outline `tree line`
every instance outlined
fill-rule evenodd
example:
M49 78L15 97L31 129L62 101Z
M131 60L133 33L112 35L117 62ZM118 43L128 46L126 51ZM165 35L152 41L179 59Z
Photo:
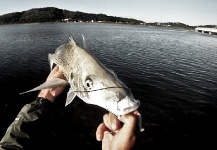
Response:
M53 7L47 7L43 8L34 8L26 11L18 12L11 13L0 16L0 24L6 24L25 23L34 23L53 22L62 22L64 18L65 19L69 19L69 21L73 21L78 22L78 21L87 22L93 21L96 22L100 21L105 22L118 22L125 23L138 24L143 23L143 21L129 18L125 18L112 16L108 16L104 14L95 14L87 13L76 11L72 11L60 9Z

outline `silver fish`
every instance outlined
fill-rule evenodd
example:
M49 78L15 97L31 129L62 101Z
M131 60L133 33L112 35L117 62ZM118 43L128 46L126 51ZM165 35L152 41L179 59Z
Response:
M123 115L131 112L138 109L140 105L140 101L135 99L130 89L122 82L118 78L116 74L112 71L108 69L93 56L89 52L78 46L73 37L69 37L69 42L58 47L54 54L48 54L48 58L50 65L51 70L54 64L58 65L61 70L62 70L66 80L64 80L57 78L48 81L33 89L26 92L20 93L21 94L33 91L40 90L47 88L57 87L61 85L69 84L70 88L67 94L67 97L65 105L66 106L71 103L76 96L77 96L86 103L91 104L97 105L113 113L117 116ZM141 125L141 121L139 124ZM83 39L84 42L84 36Z

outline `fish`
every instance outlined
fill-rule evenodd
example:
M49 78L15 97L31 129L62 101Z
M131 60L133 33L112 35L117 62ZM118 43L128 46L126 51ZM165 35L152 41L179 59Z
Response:
M63 85L70 84L65 104L65 106L69 105L75 98L77 96L86 103L96 105L101 107L118 116L124 115L134 111L138 109L140 105L140 101L135 99L131 91L116 75L113 70L109 69L104 65L92 54L84 48L78 45L74 38L70 35L68 43L61 45L56 49L54 53L48 53L48 59L51 71L54 65L57 65L61 71L62 70L66 80L55 78L47 81L37 87L25 92L19 93L22 94L48 88L54 88ZM82 35L83 39L83 44L85 48L86 46L84 36ZM141 128L141 117L139 117L140 122L139 125Z

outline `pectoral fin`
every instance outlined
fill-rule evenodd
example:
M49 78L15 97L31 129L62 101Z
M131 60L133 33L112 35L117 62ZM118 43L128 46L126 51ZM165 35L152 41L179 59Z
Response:
M74 91L73 92L72 88L70 88L67 94L67 97L65 105L66 106L72 102L76 95Z
M20 95L23 94L30 92L31 92L44 89L53 88L64 85L66 85L69 83L67 81L59 78L53 78L49 80L48 80L44 83L37 87L28 91L20 93Z

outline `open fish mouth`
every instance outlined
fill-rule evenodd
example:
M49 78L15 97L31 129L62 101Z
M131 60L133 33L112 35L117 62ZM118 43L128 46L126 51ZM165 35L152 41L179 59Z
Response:
M113 107L109 108L109 112L110 111L117 115L117 116L122 115L124 115L134 111L138 109L140 105L140 101L138 100L134 100L132 103L132 100L122 99L124 100L122 100L118 102L117 103L117 107Z

